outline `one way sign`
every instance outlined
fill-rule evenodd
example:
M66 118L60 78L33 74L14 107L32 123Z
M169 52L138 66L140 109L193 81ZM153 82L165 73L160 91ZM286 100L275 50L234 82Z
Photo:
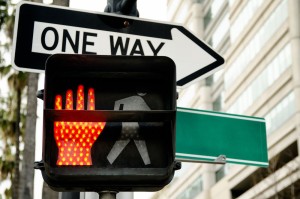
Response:
M215 72L224 63L224 59L204 43L183 27L178 25L149 21L133 17L103 13L97 13L80 11L63 7L45 5L23 1L17 5L16 19L14 33L12 61L13 59L13 66L19 70L34 72L43 72L47 58L52 54L60 53L77 54L118 55L139 56L166 56L172 58L176 65L177 75L177 85L182 86L199 78L203 78Z

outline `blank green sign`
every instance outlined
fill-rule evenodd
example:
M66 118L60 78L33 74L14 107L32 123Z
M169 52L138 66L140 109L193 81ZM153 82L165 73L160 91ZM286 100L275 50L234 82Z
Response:
M202 161L214 162L220 155L226 155L226 163L233 163L266 167L268 166L267 144L265 120L263 118L251 117L215 112L197 110L193 109L177 108L176 129L176 159L183 161L201 162Z

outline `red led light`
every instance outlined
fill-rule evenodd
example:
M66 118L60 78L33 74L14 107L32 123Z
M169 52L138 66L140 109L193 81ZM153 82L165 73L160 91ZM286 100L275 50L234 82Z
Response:
M66 109L69 110L73 110L73 91L71 90L67 90L66 95Z
M94 89L92 88L91 87L88 91L88 110L95 110L95 102Z
M105 122L74 122L54 121L54 136L58 149L58 159L56 164L59 166L69 166L88 165L92 165L91 152L91 148L97 138L101 133L105 126ZM77 92L77 101L76 110L84 110L84 89L83 85L79 85ZM94 89L91 87L88 91L88 110L95 110L95 100ZM69 110L73 110L73 93L71 89L66 92L66 104L65 109ZM59 94L55 98L55 110L62 110L62 98Z
M61 110L62 108L62 97L59 95L58 94L55 98L55 110Z
M77 103L76 110L84 110L84 89L83 85L79 85L77 91Z

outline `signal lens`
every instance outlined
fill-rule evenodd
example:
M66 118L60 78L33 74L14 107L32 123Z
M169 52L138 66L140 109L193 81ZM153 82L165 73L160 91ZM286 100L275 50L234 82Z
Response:
M56 165L61 166L75 166L92 165L91 153L90 152L92 146L105 127L105 122L76 122L54 121L54 135L57 146L59 150L58 153L58 159ZM84 89L83 85L79 85L77 92L77 101L76 110L84 110ZM95 110L95 98L94 89L90 88L88 91L88 110ZM66 92L66 104L65 109L69 110L73 110L73 93L71 89ZM62 98L59 94L55 98L55 110L62 110Z

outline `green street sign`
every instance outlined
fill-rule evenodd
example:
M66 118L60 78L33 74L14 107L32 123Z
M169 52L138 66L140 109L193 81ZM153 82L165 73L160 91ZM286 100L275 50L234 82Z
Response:
M228 163L233 163L266 167L268 166L267 142L266 135L266 126L264 118L251 117L231 114L182 108L177 108L176 123L176 160L191 162Z

